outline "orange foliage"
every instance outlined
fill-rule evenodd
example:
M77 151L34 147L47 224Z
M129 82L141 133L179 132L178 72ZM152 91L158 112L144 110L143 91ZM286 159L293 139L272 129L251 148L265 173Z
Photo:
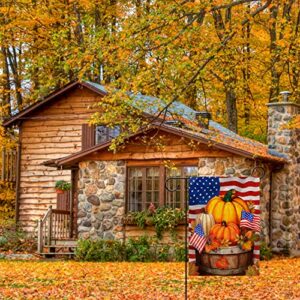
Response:
M184 299L184 263L83 263L70 261L52 262L14 262L0 261L0 276L1 280L0 299L144 299ZM277 258L267 262L263 261L260 265L260 277L238 276L223 277L219 276L202 276L189 278L188 294L190 299L299 299L300 295L299 283L300 269L300 259L294 258Z

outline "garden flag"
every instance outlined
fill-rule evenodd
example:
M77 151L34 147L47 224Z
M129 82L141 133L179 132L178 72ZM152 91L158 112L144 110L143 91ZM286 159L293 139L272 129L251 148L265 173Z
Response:
M252 236L256 232L260 232L260 179L256 177L230 177L205 176L201 177L190 177L188 182L189 200L188 220L189 222L189 248L188 250L189 262L196 263L196 251L203 252L200 256L200 258L210 252L217 253L221 251L237 251L242 255L250 253L255 264L259 258L259 242L253 242ZM198 223L203 223L202 229L202 233L206 233L202 239L200 250L195 245L196 236L199 231ZM226 261L226 256L222 255L222 261L217 262L217 268L228 268L232 263ZM206 245L202 246L204 240ZM203 215L204 212L209 215ZM206 230L203 231L204 225Z
M261 231L260 230L260 217L257 215L251 214L250 212L242 211L240 226L242 228L247 228L252 229L257 232Z
M199 253L201 253L206 244L207 238L205 235L201 224L199 224L195 226L194 233L193 233L190 239L190 245L191 245L196 249L197 249Z

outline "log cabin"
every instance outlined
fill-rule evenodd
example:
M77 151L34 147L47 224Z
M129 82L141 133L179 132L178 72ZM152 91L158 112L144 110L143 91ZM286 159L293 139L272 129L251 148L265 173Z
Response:
M92 114L98 111L94 104L101 101L107 94L105 87L99 84L87 81L77 81L68 84L39 101L19 112L3 124L5 128L16 128L19 132L19 143L16 164L16 220L26 232L37 234L39 241L39 249L42 253L45 246L59 245L59 241L85 238L124 239L138 236L145 233L154 234L153 228L149 227L143 230L124 223L124 217L128 212L145 210L151 202L158 206L170 206L174 208L184 208L187 200L184 184L180 179L177 183L181 188L180 192L170 192L165 189L165 182L168 177L198 176L249 176L259 169L263 171L261 182L261 197L260 206L262 222L262 236L272 247L274 251L279 251L287 247L292 250L299 250L299 221L300 189L300 130L281 127L300 112L299 106L286 100L281 102L268 104L268 146L240 136L213 121L206 118L207 114L200 113L178 102L174 102L170 108L181 120L166 119L153 121L151 125L127 137L125 146L116 153L109 150L111 140L119 134L119 127L109 128L103 125L89 126L88 122ZM138 95L135 103L143 103L144 113L155 114L154 98ZM59 180L64 180L71 183L71 190L62 194L56 194L55 183ZM162 150L150 144L151 137L159 135L166 142ZM166 164L171 164L177 168L168 168ZM182 234L184 226L178 229Z

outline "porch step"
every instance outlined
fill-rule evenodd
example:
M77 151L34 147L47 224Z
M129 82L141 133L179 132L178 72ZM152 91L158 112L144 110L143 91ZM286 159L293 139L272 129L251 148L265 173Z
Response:
M74 252L43 252L39 254L44 255L52 255L56 256L61 255L74 255Z
M77 241L69 240L64 240L66 241L59 240L61 241L56 241L52 242L52 244L51 245L47 245L47 247L77 247Z
M39 254L47 258L52 258L54 259L58 257L67 256L74 256L75 254L75 250L77 246L77 240L73 239L68 239L64 240L54 240L51 245L44 245L43 248L42 252Z

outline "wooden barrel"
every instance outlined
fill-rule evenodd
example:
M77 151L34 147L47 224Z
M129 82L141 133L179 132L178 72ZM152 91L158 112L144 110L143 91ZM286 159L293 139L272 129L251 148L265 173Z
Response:
M248 266L252 264L252 259L253 251L245 251L241 250L238 246L233 246L231 247L221 248L215 251L208 253L204 252L200 254L202 255L197 254L197 261L200 266L200 271L207 274L216 275L233 275L244 274L248 267Z

